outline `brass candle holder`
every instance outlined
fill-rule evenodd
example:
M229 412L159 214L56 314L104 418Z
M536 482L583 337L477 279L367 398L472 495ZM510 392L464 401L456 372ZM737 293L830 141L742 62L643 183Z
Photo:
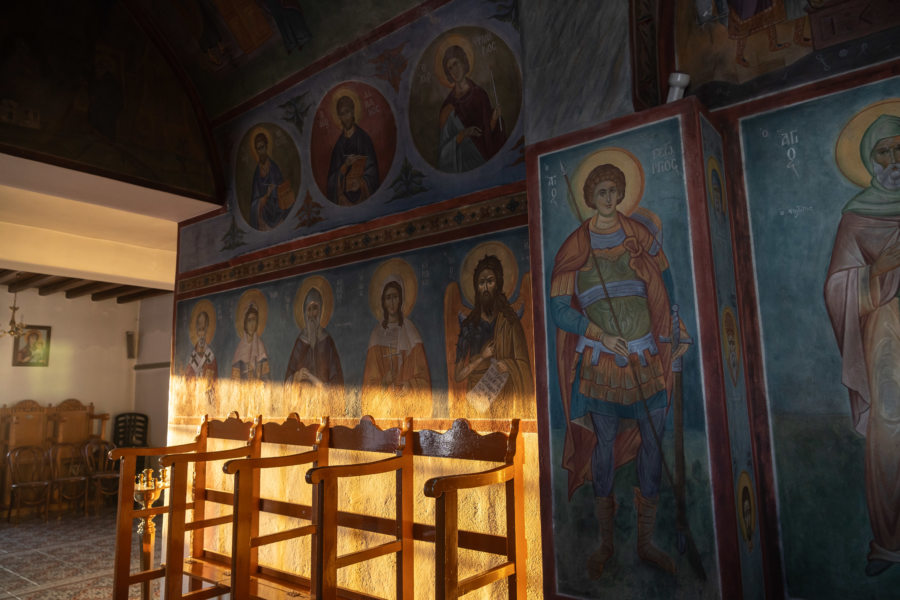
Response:
M158 500L163 490L169 488L168 469L161 469L159 477L155 479L153 468L146 468L135 478L134 499L144 509L148 509ZM153 567L153 556L155 540L156 526L153 519L155 515L146 515L141 518L137 531L141 536L141 571L150 571ZM145 581L141 583L142 593L142 600L150 600L150 581Z

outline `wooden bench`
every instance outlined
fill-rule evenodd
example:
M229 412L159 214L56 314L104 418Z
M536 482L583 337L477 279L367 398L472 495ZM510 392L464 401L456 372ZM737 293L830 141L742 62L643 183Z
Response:
M179 493L181 499L174 503L182 513L181 546L174 550L175 555L184 555L184 529L188 528L184 521L183 511L188 509L186 477L188 460L179 461L179 489L168 491L168 505L139 509L134 508L135 479L138 457L157 457L187 455L199 458L213 460L216 455L208 451L210 441L215 440L238 442L237 448L224 451L228 458L251 453L255 438L254 422L241 420L235 412L223 420L211 420L204 415L196 436L192 442L179 445L153 448L118 448L110 452L111 457L120 461L120 470L114 565L114 600L127 600L129 596L129 586L139 584L147 587L150 581L168 576L166 567L144 568L135 573L131 572L132 533L135 519L151 518L169 512L173 503L172 498ZM195 522L198 514L203 515L204 503L212 498L223 499L217 491L205 489L205 469L197 469L198 477L193 481L192 490L199 502L190 504L195 510ZM182 578L180 570L177 576L179 582ZM152 546L143 550L152 552ZM175 575L167 579L177 579Z

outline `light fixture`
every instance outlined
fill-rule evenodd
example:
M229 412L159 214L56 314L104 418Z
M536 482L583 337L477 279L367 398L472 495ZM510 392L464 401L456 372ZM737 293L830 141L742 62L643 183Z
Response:
M26 332L26 327L21 319L17 324L15 319L16 311L20 309L16 305L17 293L14 293L14 298L13 305L10 306L11 312L11 316L7 330L0 330L0 337L7 335L17 338L22 337Z

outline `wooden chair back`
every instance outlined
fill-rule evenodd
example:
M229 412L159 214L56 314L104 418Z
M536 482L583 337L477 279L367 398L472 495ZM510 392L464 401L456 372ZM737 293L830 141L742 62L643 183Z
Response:
M221 439L239 442L238 448L243 448L247 445L253 425L251 421L242 421L234 411L224 421L212 420L207 416L203 417L194 440L184 444L162 447L119 447L110 453L111 457L120 462L120 471L116 533L116 548L114 560L114 583L113 600L128 600L130 586L164 577L166 572L164 566L131 573L131 555L135 519L153 518L170 510L168 505L157 506L141 509L134 506L135 481L138 462L143 458L149 459L182 453L206 453L209 439ZM182 530L180 557L184 554ZM183 511L186 503L182 503ZM205 469L203 475L205 482Z
M78 501L82 502L84 515L88 515L89 479L88 470L80 446L76 444L54 444L49 449L49 458L53 488L52 492L60 506Z
M321 466L328 464L329 431L327 416L318 423L304 424L296 413L292 413L282 422L265 422L262 427L262 441L264 445L275 444L286 447L287 453L277 456L230 460L223 466L225 473L234 475L235 501L233 515L233 528L231 564L231 593L233 598L259 597L268 591L270 597L296 595L299 591L310 589L310 578L300 573L289 573L259 563L259 548L273 544L308 536L314 540L316 526L312 519L315 499L311 489L306 505L301 498L262 498L260 490L260 476L262 471L278 468L278 477L289 478L292 466L296 477L300 475L299 469L308 465ZM260 535L261 513L311 521L305 525L267 534Z
M99 512L104 497L113 497L118 494L120 477L119 462L111 457L110 452L116 448L112 443L98 438L89 438L82 446L82 452L87 468L89 483L89 494L93 496L95 512Z
M205 547L203 529L231 525L233 520L233 508L231 513L207 518L207 504L212 503L232 507L235 501L235 493L211 488L207 484L207 467L211 463L237 458L259 458L261 440L260 415L251 423L241 421L235 412L224 421L211 421L205 431L205 436L198 451L163 455L159 461L162 468L171 467L170 486L168 493L168 528L165 542L167 563L165 571L165 597L169 600L184 598L210 598L227 592L230 585L230 578L223 575L222 567L230 566L231 558ZM241 446L223 450L207 450L207 441L213 438L244 442ZM191 533L187 559L185 559L185 535ZM189 591L183 594L184 576L188 577ZM192 510L192 521L187 521L187 510ZM189 486L188 481L189 471L194 472ZM203 587L204 583L212 584L212 587Z
M338 597L337 576L338 569L390 554L396 554L395 597L399 600L412 600L414 592L413 553L413 521L414 517L412 420L406 419L403 428L379 429L371 417L366 416L353 428L341 426L333 427L330 432L330 448L388 454L392 456L371 462L313 467L307 472L306 481L315 486L314 519L317 530L314 538L312 595L318 600L334 600ZM384 531L379 517L341 514L338 509L339 481L346 478L358 478L390 472L396 473L396 502L395 517L389 529ZM390 534L394 539L367 548L339 556L337 552L338 526L348 526L364 530ZM348 594L342 589L340 595L361 598L372 597L354 589Z
M435 499L435 600L454 599L505 578L510 600L524 600L526 596L526 550L524 522L524 446L517 418L511 421L508 434L497 432L482 435L472 430L465 419L457 419L448 431L443 433L428 430L416 431L414 438L415 455L501 463L497 467L478 472L449 475L430 479L425 483L424 494ZM460 489L470 489L503 483L505 487L505 505L506 537L470 531L459 530L458 517L459 506L458 493ZM459 577L458 560L460 547L501 555L505 557L504 562L460 581Z
M92 402L86 405L77 399L71 398L63 401L49 411L50 419L53 423L51 438L54 443L81 443L93 437L105 438L105 422L109 419L109 414L95 414ZM95 432L98 430L96 421L100 422L99 433Z
M51 475L46 448L39 446L30 445L17 447L10 450L7 455L7 465L10 478L10 486L11 496L6 521L10 520L13 509L16 509L17 516L23 505L27 507L36 507L43 513L46 520L49 507L51 483Z

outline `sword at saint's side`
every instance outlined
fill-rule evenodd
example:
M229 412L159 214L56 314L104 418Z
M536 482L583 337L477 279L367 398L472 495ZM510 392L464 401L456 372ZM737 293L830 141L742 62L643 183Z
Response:
M698 549L692 535L687 519L684 479L683 412L681 381L681 357L673 361L672 368L675 373L673 391L673 404L676 446L676 469L681 464L680 481L676 481L672 474L663 452L662 440L653 423L635 360L629 354L628 362L634 378L638 385L639 394L649 426L660 453L660 458L663 470L675 496L677 510L676 519L679 553L687 553L688 561L698 578L705 581L706 575ZM623 337L623 331L618 318L597 258L592 251L590 253L595 271L600 281L618 337ZM693 343L690 338L682 338L680 334L680 321L677 305L673 305L673 315L672 332L670 338L661 337L660 342L672 344L671 349L673 354L680 344ZM560 166L566 183L570 201L573 206L577 205L565 165L560 161Z

